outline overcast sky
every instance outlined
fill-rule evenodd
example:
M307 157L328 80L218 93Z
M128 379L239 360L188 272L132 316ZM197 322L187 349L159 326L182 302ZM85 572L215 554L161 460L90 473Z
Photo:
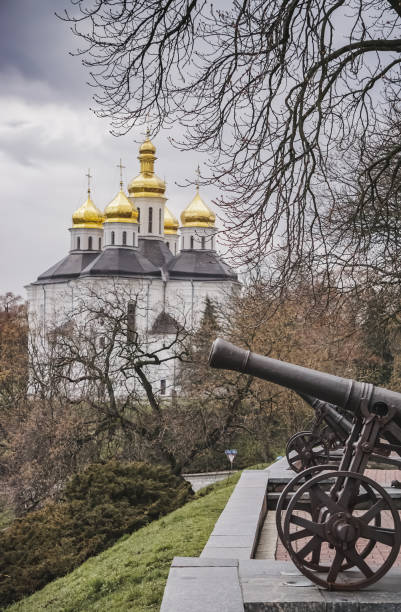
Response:
M11 291L26 297L24 286L35 280L37 276L66 255L69 249L69 231L72 213L86 200L86 174L89 167L92 175L92 197L97 206L103 210L118 190L119 171L116 166L121 156L125 167L125 185L139 172L137 158L139 133L117 138L110 135L107 121L95 117L90 110L92 89L86 84L87 75L78 58L69 56L77 42L66 24L55 18L54 11L68 7L68 0L0 0L0 194L1 216L0 267L0 293ZM182 184L186 178L193 179L195 166L203 160L195 154L184 154L172 149L166 134L158 134L154 142L157 148L156 173L167 181L167 204L177 216L193 197L193 189L178 187L175 182ZM203 188L202 196L210 202L215 193Z

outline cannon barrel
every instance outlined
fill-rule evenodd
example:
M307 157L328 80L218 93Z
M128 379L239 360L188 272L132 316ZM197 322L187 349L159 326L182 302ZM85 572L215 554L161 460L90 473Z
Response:
M327 424L336 432L340 434L345 434L345 438L350 434L352 427L352 423L343 415L339 413L337 409L338 407L303 393L297 393L301 398L315 410L321 411Z
M371 412L382 415L386 414L390 406L395 407L397 424L401 422L401 394L373 385L344 378L263 356L240 348L219 338L213 343L209 357L209 365L214 368L229 369L252 375L288 388L300 394L305 394L353 412L358 412L362 398L368 400L368 407Z

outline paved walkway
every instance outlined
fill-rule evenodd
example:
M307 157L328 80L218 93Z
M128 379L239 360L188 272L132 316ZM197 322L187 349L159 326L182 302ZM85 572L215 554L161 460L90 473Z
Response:
M275 511L269 510L262 528L258 546L255 555L255 559L275 559L279 561L289 561L290 557L277 535ZM391 486L392 480L401 480L401 470L389 470L369 469L365 471L365 475L374 480L383 486ZM374 548L369 557L373 565L381 565L388 555L388 547L378 543ZM391 512L386 512L381 514L385 522L383 526L392 527ZM332 558L332 553L327 547L327 551L322 549L322 560L328 560ZM297 541L297 549L301 548L308 539L301 539ZM394 565L394 567L401 567L401 551Z

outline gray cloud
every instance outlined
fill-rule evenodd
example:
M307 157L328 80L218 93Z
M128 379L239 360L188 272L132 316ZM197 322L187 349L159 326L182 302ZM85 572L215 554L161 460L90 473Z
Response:
M66 25L54 16L54 10L62 10L68 0L0 0L0 208L2 212L0 250L0 293L11 291L24 295L24 285L35 280L39 274L67 254L69 247L69 228L73 211L81 205L86 196L86 173L89 166L93 175L93 198L98 207L104 208L118 190L119 172L116 166L121 156L126 167L125 178L126 182L138 173L137 144L133 141L142 139L140 132L117 138L109 134L107 121L96 118L89 110L91 91L85 84L86 74L78 58L69 57L68 52L77 43ZM176 183L183 184L187 178L193 178L196 165L203 160L195 153L181 153L172 149L165 134L160 134L154 141L157 147L156 172L167 181L168 205L177 216L193 197L193 188L181 189ZM202 194L209 202L216 194L211 187Z

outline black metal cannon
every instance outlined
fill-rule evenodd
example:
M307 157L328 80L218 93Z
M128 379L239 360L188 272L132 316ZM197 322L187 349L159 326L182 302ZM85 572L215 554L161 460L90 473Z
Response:
M297 432L288 439L286 446L286 456L290 467L298 473L310 467L334 462L338 463L342 454L341 450L352 429L352 423L339 411L338 407L305 394L299 394L306 403L310 405L315 414L311 430Z
M394 452L401 458L401 394L386 389L320 372L255 354L218 339L213 344L209 359L211 367L230 369L253 375L337 406L354 414L352 428L346 441L342 458L337 470L327 466L316 466L309 469L308 479L303 478L306 472L297 475L299 487L293 489L290 496L283 490L287 508L280 536L293 561L302 573L317 584L329 589L349 591L365 587L375 582L385 574L397 558L401 543L401 523L397 503L381 485L363 474L370 457L376 452L387 454ZM401 460L392 458L391 463L401 469ZM383 562L377 567L377 550ZM352 572L343 572L352 568Z

